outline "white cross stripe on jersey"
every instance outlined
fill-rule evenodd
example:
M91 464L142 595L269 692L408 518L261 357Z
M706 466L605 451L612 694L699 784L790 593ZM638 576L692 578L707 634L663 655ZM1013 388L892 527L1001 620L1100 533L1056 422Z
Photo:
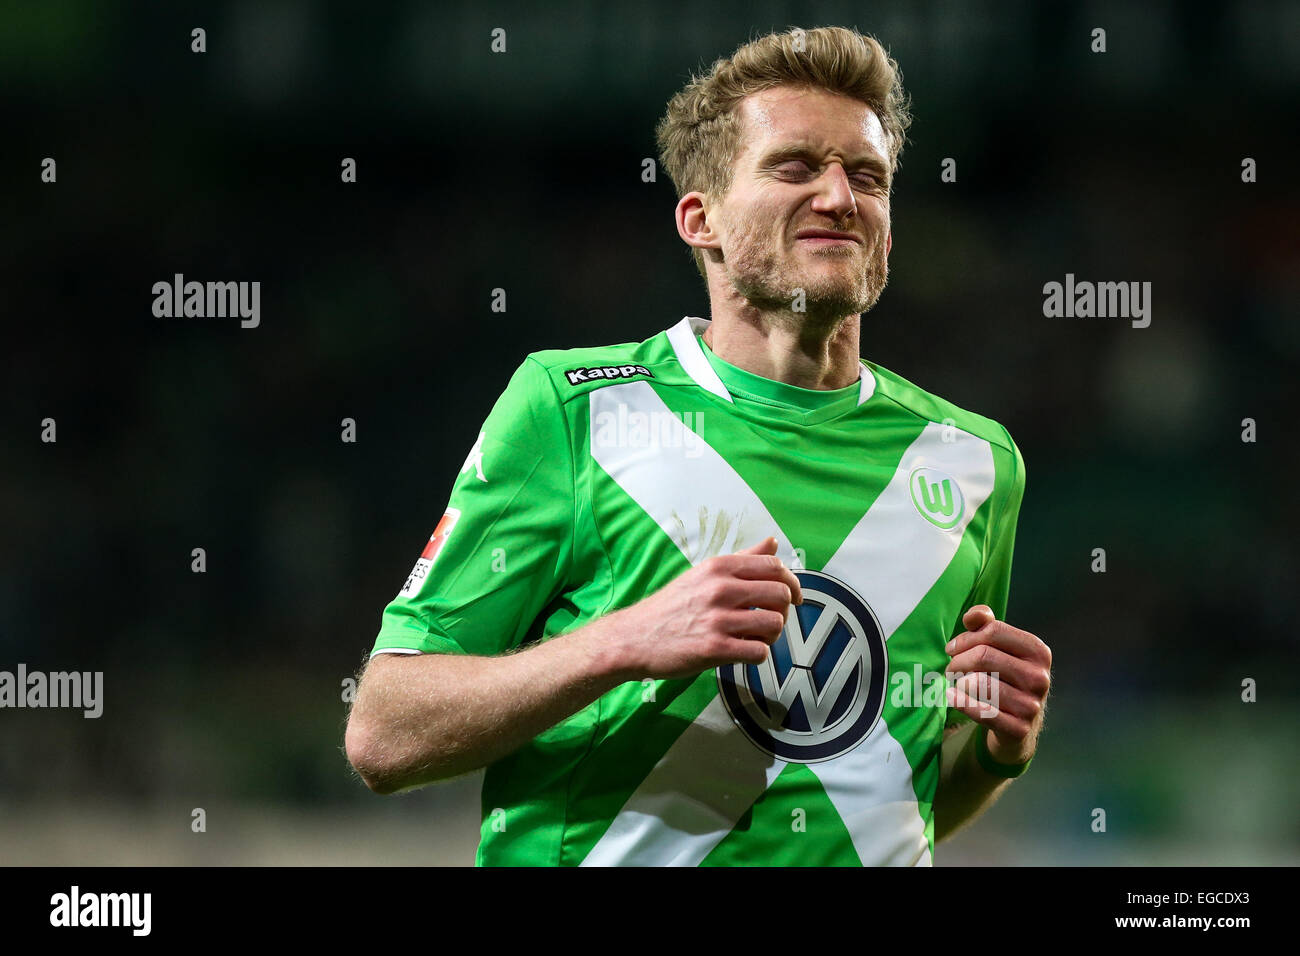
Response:
M892 479L821 570L855 588L875 613L887 642L926 595L954 557L968 523L994 490L995 468L990 443L964 431L946 431L944 426L930 422L903 455ZM838 759L809 766L840 813L863 861L888 865L928 865L932 863L909 772L905 795L877 780L882 760L886 767L899 757L906 761L883 716L864 742ZM939 531L922 517L911 502L910 475L916 467L932 467L955 477L966 495L967 506L961 520L950 532ZM912 835L892 842L885 838L893 826L896 833Z
M951 561L969 520L993 490L993 457L987 441L949 428L950 442L942 441L943 428L928 425L903 455L892 479L827 564L824 571L851 586L875 610L886 640L928 592ZM793 546L756 494L723 458L697 435L688 443L677 430L686 430L647 383L638 381L596 389L589 394L593 437L591 455L603 469L674 541L693 565L715 553L703 539L705 522L683 524L680 515L730 513L741 525L733 539L744 548L771 534L778 540L777 554L788 565L794 557ZM677 739L622 808L582 865L699 865L783 770L786 762L760 751L732 721L719 695ZM809 764L845 823L860 858L867 863L930 864L930 855L907 758L881 717L865 740L849 753L820 764ZM907 482L913 467L931 466L955 477L966 492L967 508L960 524L950 532L941 532L915 512ZM602 413L617 413L618 405L668 423L671 431L654 448L602 445L595 440L595 423Z

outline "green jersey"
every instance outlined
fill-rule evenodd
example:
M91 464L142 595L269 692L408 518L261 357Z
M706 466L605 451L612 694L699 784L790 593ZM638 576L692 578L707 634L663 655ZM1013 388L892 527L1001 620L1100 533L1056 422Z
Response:
M399 595L385 608L374 652L494 655L570 632L653 593L703 560L777 538L779 556L800 578L803 596L764 664L723 666L688 679L627 681L485 769L479 865L929 865L933 854L933 814L944 724L965 716L945 705L946 641L963 630L962 613L979 602L1005 617L1016 522L1026 477L1019 451L1003 426L946 402L872 362L860 362L858 382L839 390L809 390L762 378L718 359L700 338L709 321L690 317L643 342L528 354L493 407L453 487L446 513Z

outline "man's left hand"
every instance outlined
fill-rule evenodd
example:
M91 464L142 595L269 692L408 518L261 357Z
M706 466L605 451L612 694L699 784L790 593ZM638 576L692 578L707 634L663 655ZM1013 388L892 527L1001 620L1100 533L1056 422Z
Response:
M1011 765L1023 764L1034 755L1051 682L1051 649L1033 634L997 620L990 607L976 604L964 614L963 623L967 630L953 638L946 649L951 658L947 670L950 681L955 673L958 679L947 690L948 705L972 717L988 734L988 753L996 763Z

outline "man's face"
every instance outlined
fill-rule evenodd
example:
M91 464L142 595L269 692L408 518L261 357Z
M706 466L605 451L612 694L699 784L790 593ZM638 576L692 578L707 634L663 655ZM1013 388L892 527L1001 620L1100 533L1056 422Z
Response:
M890 176L886 136L877 116L866 103L821 90L776 87L750 96L740 104L742 135L731 187L709 220L719 230L725 276L743 297L762 308L790 309L798 289L804 290L806 311L813 316L838 317L868 311L880 297L888 277L887 257L891 243L889 199ZM848 238L826 238L829 231Z

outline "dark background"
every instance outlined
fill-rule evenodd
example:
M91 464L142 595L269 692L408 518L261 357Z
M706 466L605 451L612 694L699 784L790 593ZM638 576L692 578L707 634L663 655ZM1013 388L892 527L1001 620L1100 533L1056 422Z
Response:
M1046 639L1055 653L1053 698L1036 765L977 826L937 850L939 863L1295 863L1300 860L1295 618L1294 385L1300 360L1297 107L1300 103L1300 3L1029 3L316 4L280 1L204 4L0 4L0 314L4 318L0 478L0 669L104 671L104 716L88 721L77 711L0 710L0 863L470 862L477 839L477 776L386 799L369 794L342 757L343 683L365 659L380 619L444 508L451 484L491 404L528 351L642 340L709 305L674 223L671 181L641 182L656 120L689 73L766 31L837 24L876 34L900 63L915 118L895 186L890 287L863 323L863 356L1010 428L1028 465L1008 619ZM237 319L153 318L153 282L186 279L261 282L261 326L244 330ZM1153 283L1151 327L1116 319L1044 318L1042 285L1065 278ZM190 29L207 29L207 53L190 53ZM357 159L358 183L340 183L342 158ZM1107 53L1089 52L1093 27L1107 29ZM507 30L507 53L489 52L492 28ZM958 182L940 182L942 158L957 159ZM40 182L43 158L57 160L58 184ZM1258 162L1258 183L1241 182L1242 158ZM207 573L190 572L194 547L207 549ZM1258 703L1241 702L1243 679L1258 680ZM339 440L343 417L357 421L357 443ZM57 444L39 439L45 417L57 420ZM207 811L207 832L190 832L194 807ZM1240 440L1245 417L1258 421L1258 442ZM1091 572L1092 549L1106 549L1107 572ZM490 310L493 288L507 290L507 312ZM1091 831L1094 808L1107 810L1107 832Z

